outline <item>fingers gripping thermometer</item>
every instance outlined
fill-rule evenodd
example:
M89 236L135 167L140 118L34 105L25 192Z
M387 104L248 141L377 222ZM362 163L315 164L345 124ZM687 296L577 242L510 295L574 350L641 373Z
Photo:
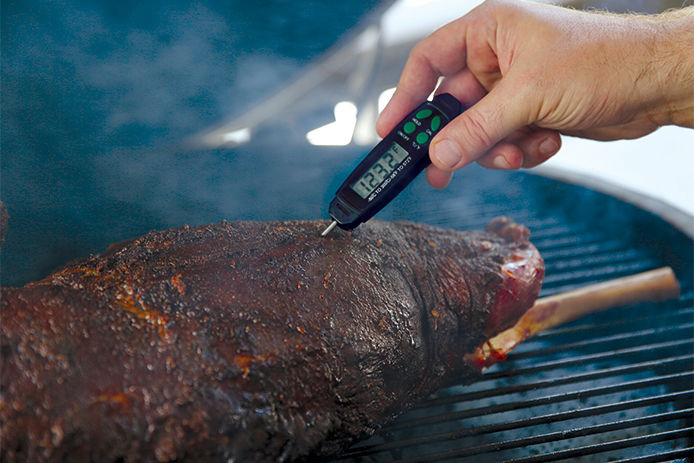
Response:
M340 186L329 206L329 213L333 221L320 235L325 236L336 226L346 230L352 229L365 222L384 207L393 199L430 163L429 152L429 144L432 137L449 122L462 112L462 104L450 94L440 94L420 105L406 117L385 137L373 148Z

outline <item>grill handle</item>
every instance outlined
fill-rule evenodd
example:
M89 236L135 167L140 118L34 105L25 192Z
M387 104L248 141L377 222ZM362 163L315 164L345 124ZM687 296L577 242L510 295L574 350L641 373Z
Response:
M506 358L507 354L522 342L540 332L563 324L592 313L623 305L649 301L662 301L678 297L680 292L679 284L670 266L661 268L588 286L552 296L537 299L535 303L518 321L514 326L485 341L472 353L465 356L466 361L472 366L481 369Z

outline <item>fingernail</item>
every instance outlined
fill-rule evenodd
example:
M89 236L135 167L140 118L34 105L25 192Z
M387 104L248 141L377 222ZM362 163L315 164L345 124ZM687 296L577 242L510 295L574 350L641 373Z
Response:
M499 169L501 169L508 170L512 168L511 164L507 161L505 157L501 155L495 157L492 161L493 166Z
M539 146L539 151L542 156L548 156L555 153L558 149L558 145L554 139L550 137L545 139Z
M433 154L437 159L441 165L447 168L452 168L460 162L462 155L457 144L449 140L444 139L433 145Z

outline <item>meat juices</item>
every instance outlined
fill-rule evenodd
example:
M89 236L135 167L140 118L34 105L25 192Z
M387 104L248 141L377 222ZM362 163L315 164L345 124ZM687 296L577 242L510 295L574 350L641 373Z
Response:
M165 230L111 246L104 254L70 264L41 281L19 288L2 288L0 338L2 353L0 405L1 456L3 461L291 461L310 456L334 454L370 434L418 400L450 382L475 378L479 367L466 364L463 357L490 336L511 325L536 299L544 272L543 261L528 239L528 230L506 219L495 219L485 233L444 230L424 225L371 221L350 233L340 232L321 239L326 221L240 222Z

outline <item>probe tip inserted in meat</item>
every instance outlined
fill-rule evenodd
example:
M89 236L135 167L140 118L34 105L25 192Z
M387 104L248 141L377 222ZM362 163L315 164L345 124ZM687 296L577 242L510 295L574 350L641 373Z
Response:
M321 234L322 237L326 236L337 224L337 221L333 220L331 223Z

